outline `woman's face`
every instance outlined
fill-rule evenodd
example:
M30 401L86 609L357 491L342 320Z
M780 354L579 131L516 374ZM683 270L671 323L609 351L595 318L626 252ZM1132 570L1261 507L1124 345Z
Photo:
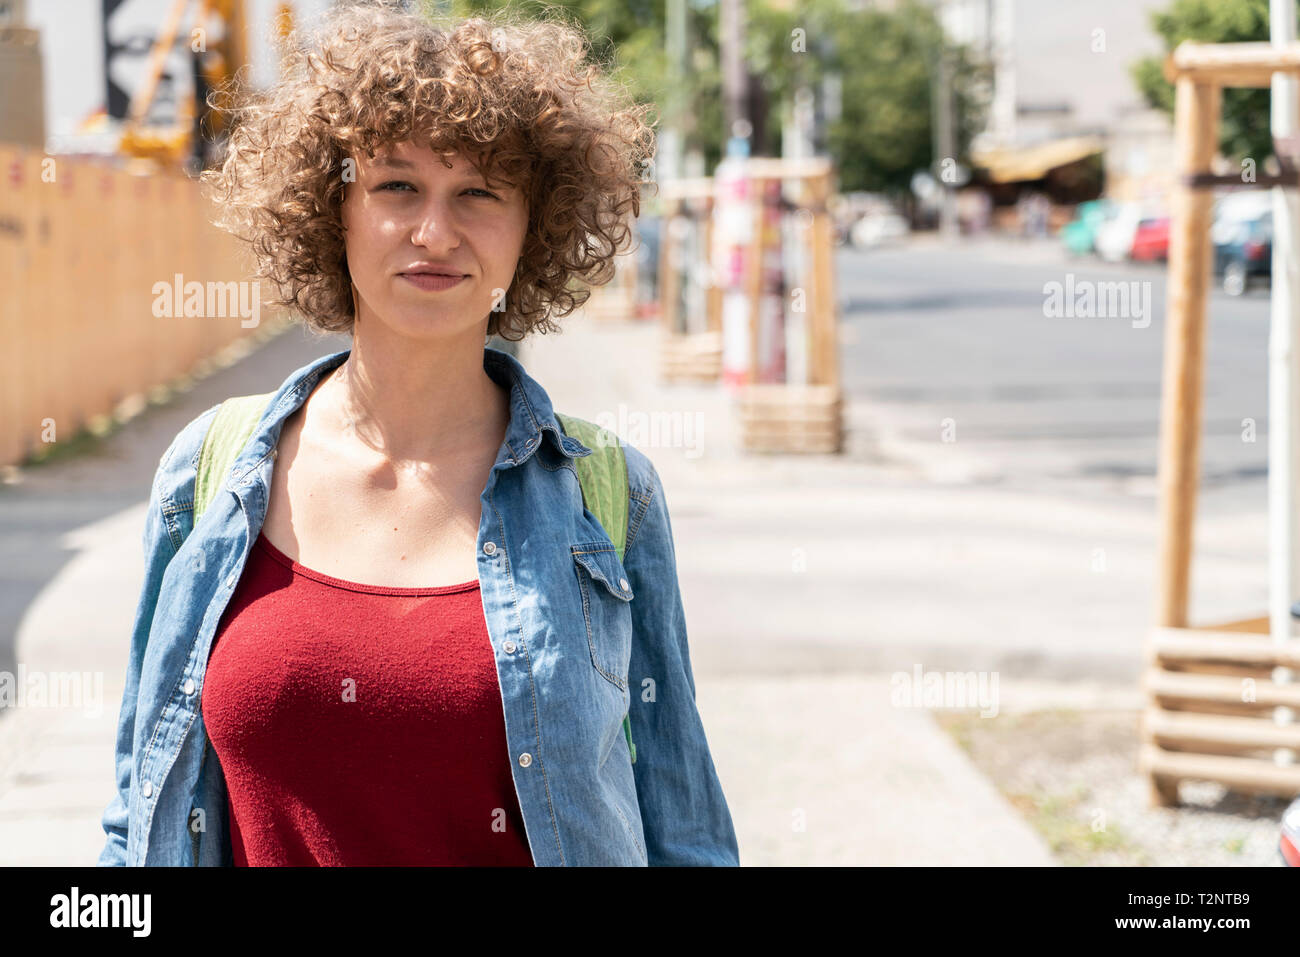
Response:
M490 310L504 307L504 297L511 284L526 233L529 212L522 191L516 187L488 189L483 177L463 155L440 157L426 146L407 141L377 152L373 160L363 155L356 158L355 182L346 184L342 211L347 261L355 291L359 319L381 322L394 331L415 338L444 337L476 329L481 336ZM453 274L460 279L431 275L438 272Z

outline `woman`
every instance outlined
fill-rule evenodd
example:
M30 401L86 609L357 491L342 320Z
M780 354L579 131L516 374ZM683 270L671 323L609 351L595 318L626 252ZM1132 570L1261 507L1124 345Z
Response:
M669 519L657 471L638 449L624 447L629 491L623 552L585 505L574 462L594 451L563 432L545 392L514 357L483 346L488 335L519 341L585 301L569 281L606 282L627 235L623 217L639 212L638 167L651 145L641 113L604 74L584 66L585 39L566 24L474 19L445 27L381 5L337 10L311 46L292 49L281 84L243 109L222 168L204 175L223 203L226 224L252 243L261 271L314 329L351 332L351 347L296 370L282 383L198 523L194 517L196 469L216 405L186 425L160 460L145 531L147 577L137 613L117 741L117 793L105 812L103 864L424 864L579 865L738 864L735 834L697 711Z

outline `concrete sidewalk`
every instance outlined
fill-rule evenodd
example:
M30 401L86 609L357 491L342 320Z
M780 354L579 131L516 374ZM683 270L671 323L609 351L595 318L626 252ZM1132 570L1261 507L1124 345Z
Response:
M943 656L969 670L984 659L966 634L935 636L934 644L868 642L862 586L871 566L862 562L877 510L913 509L921 491L858 459L749 458L737 454L728 398L720 387L662 387L655 381L656 328L646 323L597 324L577 315L565 321L565 333L526 343L520 358L562 411L595 420L604 415L659 468L671 512L700 709L737 828L743 865L1052 864L1043 842L975 769L924 709L893 706L890 673L944 667ZM64 531L61 544L73 553L26 603L17 632L17 659L30 671L83 671L103 674L101 711L19 708L0 715L0 864L93 864L104 842L98 819L111 795L113 739L130 628L142 567L139 545L147 478L138 502ZM147 436L122 436L124 473L148 475L175 429L225 395L271 389L293 369L337 346L288 333L181 399ZM95 485L67 478L88 466L72 462L33 472L24 483L31 501L54 512L85 504ZM1059 689L1005 674L1000 689L1001 709L1045 697L1060 705ZM1077 704L1115 703L1101 685L1076 688ZM654 412L677 431L638 432ZM875 482L871 512L860 507L866 483ZM893 554L887 562L906 565L918 556ZM969 619L982 612L978 602L963 611Z
M611 426L655 462L669 506L700 710L735 822L743 865L1050 865L1054 862L1042 841L923 709L894 707L890 674L932 662L920 647L875 645L865 640L863 542L875 535L871 513L862 508L869 487L881 512L911 508L918 489L905 487L888 467L866 464L868 436L849 434L854 454L842 457L747 456L740 453L730 397L721 386L661 385L657 379L658 326L650 322L596 322L576 316L561 334L526 341L520 358L560 411ZM1081 707L1115 705L1117 696L1103 684L1077 685L1067 691L1036 679L1001 687L1003 708L1072 700Z

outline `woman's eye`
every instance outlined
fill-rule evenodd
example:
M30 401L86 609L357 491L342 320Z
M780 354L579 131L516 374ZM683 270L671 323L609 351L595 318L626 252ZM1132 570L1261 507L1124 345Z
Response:
M412 190L416 189L411 183L404 181L388 181L376 187L376 191L403 191L402 187ZM482 188L471 188L464 191L467 193L478 193L488 198L498 199L496 195Z

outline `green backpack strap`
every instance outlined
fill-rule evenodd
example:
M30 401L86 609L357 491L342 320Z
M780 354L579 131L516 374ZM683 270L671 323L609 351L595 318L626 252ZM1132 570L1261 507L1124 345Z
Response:
M210 503L252 434L275 393L233 397L222 402L207 432L199 457L195 488L194 521L196 525L201 515Z
M616 435L588 421L557 413L556 417L563 431L593 450L593 455L574 458L585 507L597 518L609 537L621 562L625 551L630 495L625 453ZM636 753L630 730L630 716L625 715L623 724L632 762L636 761Z
M590 422L557 413L556 417L565 433L593 450L593 455L574 458L585 505L598 519L613 543L621 562L625 550L628 515L629 487L625 454L615 434Z

